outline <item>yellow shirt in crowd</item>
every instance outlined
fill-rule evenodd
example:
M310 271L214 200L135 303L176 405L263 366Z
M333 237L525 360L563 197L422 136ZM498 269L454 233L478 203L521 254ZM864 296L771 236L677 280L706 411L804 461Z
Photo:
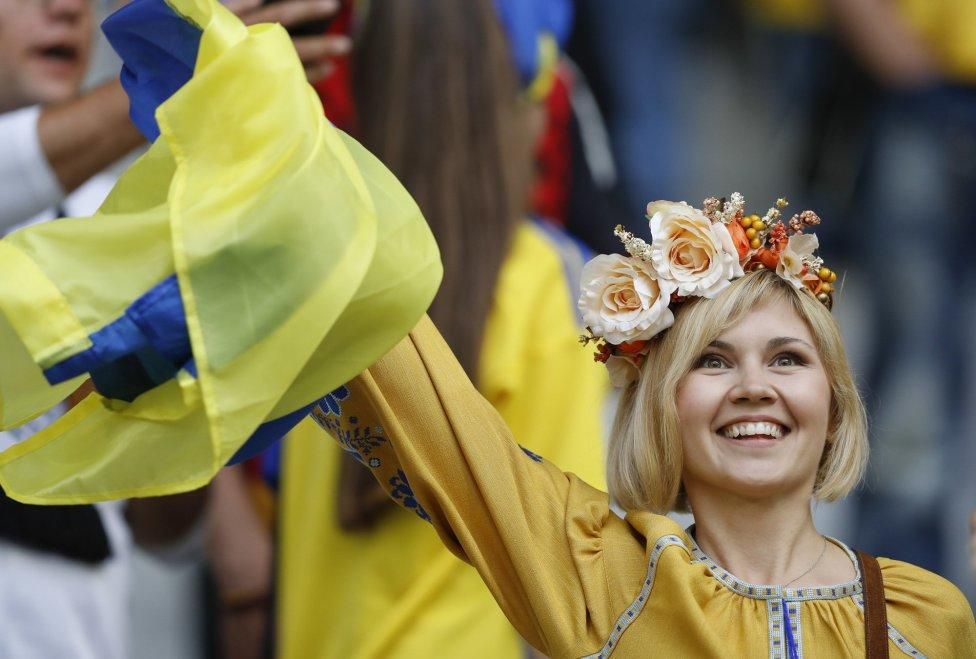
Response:
M310 419L287 437L282 477L279 612L279 655L285 658L412 659L426 656L473 659L524 659L526 647L474 570L451 554L431 528L410 512L394 508L371 531L352 533L339 530L336 513L340 451ZM608 380L602 368L594 367L591 352L579 346L574 296L570 292L562 258L545 230L528 222L517 230L511 250L500 272L480 358L479 389L495 407L523 445L562 464L590 482L603 484L603 462L600 417ZM358 425L362 437L367 427L351 422L341 399L342 423Z
M944 74L949 80L964 84L976 84L976 3L971 0L895 0L894 4L901 14L926 42L937 58ZM767 24L801 30L819 30L825 25L826 19L821 0L743 0L757 19Z
M403 342L350 384L337 434L341 440L358 427L382 428L384 440L368 455L375 475L401 504L434 526L444 544L473 565L509 619L531 644L550 657L787 657L787 620L801 657L808 659L865 656L861 581L816 588L787 588L744 583L705 557L690 535L667 517L635 510L620 518L611 510L608 494L514 442L502 418L473 387L428 318L423 320ZM895 560L881 558L892 657L976 658L976 622L966 599L952 583L923 569ZM433 637L419 656L455 657ZM350 566L334 561L324 567L339 575ZM343 631L335 619L319 618L317 624ZM563 413L572 414L576 398L563 404ZM398 571L393 547L388 572ZM370 620L380 629L390 621Z

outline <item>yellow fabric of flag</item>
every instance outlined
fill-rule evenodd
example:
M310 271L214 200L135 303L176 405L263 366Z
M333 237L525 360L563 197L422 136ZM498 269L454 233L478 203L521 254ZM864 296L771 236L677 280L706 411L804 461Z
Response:
M105 499L163 495L205 485L262 423L301 408L363 371L408 332L428 307L442 275L437 247L414 201L380 162L326 120L285 30L276 24L247 27L218 3L207 0L166 0L170 8L203 30L193 77L155 111L160 135L146 154L127 171L94 217L66 219L24 229L0 241L0 424L6 429L23 423L61 401L82 379L51 387L41 370L90 347L89 335L115 320L135 298L174 273L178 278L197 374L185 371L127 403L93 394L45 430L0 454L0 484L12 498L31 503L81 503Z

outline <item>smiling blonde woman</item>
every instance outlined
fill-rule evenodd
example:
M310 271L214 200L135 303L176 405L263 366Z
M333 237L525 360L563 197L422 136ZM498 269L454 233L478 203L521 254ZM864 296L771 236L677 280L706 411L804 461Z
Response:
M447 547L475 567L510 621L532 645L550 657L787 657L976 657L976 625L968 603L956 587L939 576L900 561L870 557L816 531L809 508L813 499L840 499L860 480L867 458L865 417L830 310L835 276L813 252L817 238L806 231L820 220L808 211L783 222L774 208L763 218L743 214L741 195L727 204L708 199L702 211L678 203L650 205L651 227L668 227L670 214L681 215L669 240L646 242L618 229L630 256L597 257L584 271L582 310L602 360L624 390L611 441L608 495L514 443L504 423L474 389L433 326L426 318L390 353L352 383L339 411L318 411L317 416L345 448L367 464L394 499L433 525ZM695 513L696 525L684 530L662 513L687 506ZM367 429L380 439L365 447L353 439ZM610 509L614 498L627 512L622 518Z

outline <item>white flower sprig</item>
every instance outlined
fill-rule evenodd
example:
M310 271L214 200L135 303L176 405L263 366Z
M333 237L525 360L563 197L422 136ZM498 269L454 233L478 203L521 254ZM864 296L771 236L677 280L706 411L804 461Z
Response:
M618 224L614 230L614 235L620 239L626 251L632 256L647 262L651 263L651 246L645 241L637 237L632 233L626 230L622 225Z
M729 199L725 204L718 218L722 223L727 224L734 221L738 221L743 217L745 204L744 196L738 192L733 192Z

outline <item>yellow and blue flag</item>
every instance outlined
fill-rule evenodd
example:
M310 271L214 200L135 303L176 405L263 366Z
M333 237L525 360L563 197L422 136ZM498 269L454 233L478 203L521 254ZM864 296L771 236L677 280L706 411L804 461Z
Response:
M79 503L105 499L169 494L202 486L227 462L244 457L284 434L320 399L370 365L407 333L430 304L442 274L437 248L417 206L395 178L361 146L327 122L285 30L277 25L246 26L214 0L135 0L107 20L103 30L124 61L121 81L130 97L132 118L153 146L125 173L94 217L64 219L24 229L0 240L0 428L17 427L56 405L90 376L97 391L41 432L0 454L0 483L11 497L31 503Z

